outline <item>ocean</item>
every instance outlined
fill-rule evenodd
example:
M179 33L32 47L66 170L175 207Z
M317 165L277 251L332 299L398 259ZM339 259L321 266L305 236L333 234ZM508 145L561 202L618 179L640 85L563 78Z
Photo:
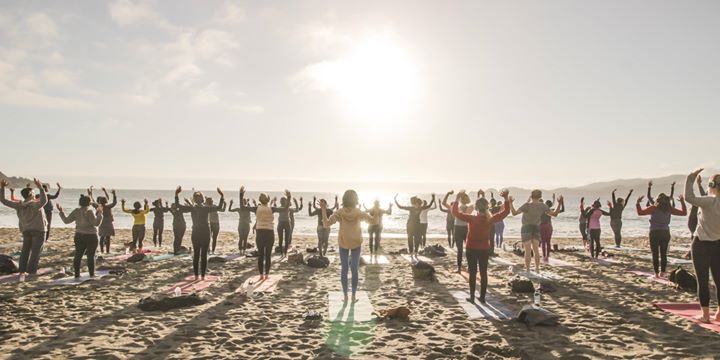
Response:
M120 211L120 199L125 198L129 208L134 201L141 201L146 197L150 202L159 198L172 203L174 199L174 190L118 190L118 204L114 211L116 229L130 229L132 225L132 217ZM578 222L580 197L569 197L565 199L566 211L553 220L554 237L579 237ZM304 209L295 216L296 222L294 235L316 235L317 218L308 216L307 203L315 196L327 199L332 207L334 194L322 193L294 192L293 197L304 197ZM623 235L628 237L647 236L649 224L649 217L637 217L634 206L636 197L632 196L623 216ZM393 214L384 218L384 237L388 239L405 239L405 225L407 218L407 212L393 207ZM428 214L428 238L446 238L446 214L435 208ZM59 198L55 203L59 202L68 213L77 206L77 198L86 190L74 189L63 189ZM383 208L393 201L393 193L360 193L361 202L370 207L375 199L379 200ZM687 217L673 217L671 224L671 231L674 237L689 238L690 234L687 228ZM520 216L510 216L505 219L505 238L520 238ZM0 227L5 228L17 227L17 218L14 210L0 205ZM238 213L220 212L220 225L222 231L236 231L238 222ZM602 217L602 237L608 239L613 237L608 218ZM418 195L429 201L430 194L401 194L397 197L401 205L409 205L409 196ZM237 191L225 191L227 201L234 199L234 207L238 206L239 195ZM75 224L64 225L55 211L53 221L53 227L71 227ZM217 203L219 196L216 191L204 191L205 196L212 196ZM515 200L517 208L525 201L526 197L518 195ZM171 228L171 215L166 213L166 230ZM191 192L188 188L181 193L181 198L190 197ZM256 200L259 192L250 192L245 195ZM269 192L270 196L282 197L281 192ZM148 227L151 227L153 214L148 214ZM191 223L189 215L185 214L189 227ZM102 191L96 191L95 196L99 195ZM607 210L604 198L603 206ZM333 228L334 235L338 227Z

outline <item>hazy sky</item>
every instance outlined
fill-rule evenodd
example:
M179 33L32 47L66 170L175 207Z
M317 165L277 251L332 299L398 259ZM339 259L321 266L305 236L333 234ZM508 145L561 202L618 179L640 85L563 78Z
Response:
M113 180L116 187L133 183L129 178L185 178L338 180L342 182L434 182L505 186L541 186L574 185L609 179L682 173L698 165L717 166L720 99L720 2L716 1L345 1L4 1L0 2L0 120L2 131L0 172L24 176L42 175L47 180L88 177Z

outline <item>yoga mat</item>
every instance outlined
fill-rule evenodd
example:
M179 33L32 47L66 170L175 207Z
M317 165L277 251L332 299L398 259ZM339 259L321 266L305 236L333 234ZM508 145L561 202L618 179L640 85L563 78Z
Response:
M670 246L669 249L673 251L687 252L691 250L691 249L690 245L673 245L675 246Z
M692 260L682 259L668 256L667 259L668 264L678 265L687 264L692 264ZM650 255L644 255L640 257L640 258L648 260L652 260L652 256Z
M369 255L362 255L362 260L361 264L370 265L386 265L390 263L388 258L384 255L377 255L373 256Z
M584 246L580 245L570 245L568 246L564 246L563 249L574 250L581 251L585 251L587 250Z
M232 254L224 257L226 261L231 261L241 259L245 257L244 255L238 254Z
M165 254L151 255L147 255L143 261L150 261L150 262L167 260L170 259L184 257L189 256L189 254L180 254L176 255L173 253L163 253Z
M0 244L0 249L11 248L18 247L22 247L23 243L24 242L14 242L12 243Z
M356 293L357 301L352 303L350 296L347 302L343 302L343 293L340 291L328 292L328 319L332 322L366 322L372 320L374 310L368 296L367 292L363 291L359 291Z
M497 256L493 257L490 257L489 262L496 265L503 266L513 266L516 264L511 261Z
M604 265L611 265L622 264L622 262L618 260L610 258L593 258L589 257L588 259L592 262L593 262Z
M631 247L618 247L611 246L603 248L603 250L613 251L632 252L640 252L649 250L647 249L643 249Z
M409 255L407 254L402 254L401 257L407 261L411 263L413 263L417 261ZM433 260L424 256L417 256L417 259L425 262L431 264L434 262Z
M450 271L450 272L460 276L467 282L469 282L469 274L467 271L463 270L459 273L450 269L447 270ZM494 277L488 274L488 284L496 284L501 282L501 280ZM478 273L476 277L476 282L479 287L480 285L480 274Z
M477 299L477 293L476 296L476 304L471 303L466 300L469 296L468 292L459 290L451 291L451 293L458 303L468 315L470 319L478 319L480 318L498 320L509 320L513 318L514 314L497 299L486 293L486 304L481 304Z
M711 322L710 324L702 322L693 318L702 314L700 305L696 303L692 304L672 303L656 303L655 306L664 311L670 314L684 318L693 322L701 327L720 333L720 322L712 320L714 313L712 310L710 314Z
M283 277L282 275L269 275L269 278L265 280L260 280L260 276L256 275L247 279L243 284L243 285L236 289L234 293L239 293L244 294L247 290L249 286L253 286L253 292L259 292L270 293L274 292L277 288L279 283Z
M551 257L552 258L549 258L547 262L543 261L546 264L550 265L554 267L559 267L576 268L578 264L575 264L559 259Z
M25 280L29 280L36 277L53 273L57 272L57 269L51 268L40 268L35 275L27 275ZM0 276L0 284L4 283L15 282L19 280L20 276L18 273L11 274L5 275Z
M44 285L48 287L61 286L72 286L84 283L84 282L101 278L110 274L110 270L99 270L95 272L95 277L91 278L88 273L81 273L81 276L79 278L75 278L72 276L54 280Z
M641 277L644 277L661 284L672 286L676 286L676 284L665 278L659 278L655 277L655 274L647 271L636 270L632 270L631 273Z
M203 291L209 287L219 279L219 276L206 275L205 280L198 279L196 281L194 276L188 276L181 281L170 286L167 293L173 295L176 287L180 287L183 295L192 294L194 290L197 292Z
M525 277L529 279L543 280L552 281L557 281L562 280L562 276L552 272L544 270L542 270L538 273L534 271L527 272L523 269L514 269L514 272L519 275Z

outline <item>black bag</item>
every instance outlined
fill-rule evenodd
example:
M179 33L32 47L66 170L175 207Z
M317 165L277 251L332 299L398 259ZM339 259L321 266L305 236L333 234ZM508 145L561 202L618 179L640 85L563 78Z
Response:
M303 314L303 316L304 320L309 321L318 320L322 320L323 318L322 314L316 311L307 311L307 312Z
M208 259L208 263L224 263L228 260L224 257L218 256L213 256Z
M318 252L318 248L316 247L312 247L314 248L308 248L306 249L307 253L316 253Z
M523 242L517 242L513 244L513 253L518 256L524 257L524 249L522 243Z
M677 287L683 290L691 292L697 292L697 282L695 276L679 266L675 269L670 272L669 279L678 286Z
M174 297L164 297L152 296L140 300L138 306L142 311L167 311L175 309L200 305L206 303L206 300L200 297L196 294L192 294L190 295L185 295Z
M12 257L5 255L0 255L0 274L9 274L16 273L19 271L18 266L12 258Z
M509 284L512 292L521 293L534 293L535 289L533 283L529 280L520 278L519 276L516 276L510 280Z
M538 325L543 325L548 326L557 325L559 321L559 316L547 310L540 307L535 307L531 305L525 305L519 313L517 317L517 320L526 324L528 327Z
M306 259L306 263L309 267L316 268L325 268L329 266L329 259L325 257L314 255Z
M421 255L423 255L429 257L442 257L447 255L444 247L440 245L433 245L426 247L421 251Z
M144 260L146 256L144 253L137 253L127 258L127 262L134 263L139 262Z
M422 261L417 261L411 265L414 279L433 280L434 278L435 271L434 267L430 264L426 262Z

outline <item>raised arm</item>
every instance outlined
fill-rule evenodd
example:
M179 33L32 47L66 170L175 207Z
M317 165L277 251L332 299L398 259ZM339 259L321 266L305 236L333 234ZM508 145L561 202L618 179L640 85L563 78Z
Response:
M612 192L612 206L617 206L616 191L618 190L614 189Z
M47 195L48 199L49 199L53 200L58 198L61 191L61 187L59 183L56 183L57 187L55 194L49 194Z
M687 214L687 207L683 196L681 196L677 199L680 201L681 205L681 209L678 209L674 207L671 210L672 215L681 216L686 216Z
M553 217L555 217L560 213L564 211L564 197L561 195L558 199L558 204L554 210L552 210L549 212L547 214Z
M699 174L703 169L701 168L689 174L686 180L685 186L684 197L687 202L698 207L709 206L714 202L714 198L707 196L696 196L694 192L693 185L695 183L696 179Z
M257 206L253 206L251 207L246 205L244 201L245 189L242 185L239 191L239 198L240 202L239 204L240 208L246 209L251 212L255 213L257 210Z
M5 188L8 184L7 180L3 179L0 179L0 203L12 208L16 208L20 205L19 204L13 200L10 200L6 199L5 194Z
M628 194L627 197L626 197L624 202L625 206L629 203L629 200L633 192L633 189L631 189Z
M387 215L391 215L392 213L392 205L393 207L392 203L390 203L387 210L385 210L385 214Z
M643 196L641 196L637 199L636 204L636 209L637 215L641 216L648 215L652 214L655 210L657 208L653 205L647 206L647 207L643 209L641 205L642 199L643 201Z
M319 216L320 214L318 209L313 209L313 205L312 202L308 202L308 216L312 216L310 217L317 215Z
M187 212L191 211L192 207L191 205L181 205L179 199L179 194L180 194L182 190L181 186L178 186L175 192L174 203L179 212ZM124 212L127 212L124 207L124 200L122 200L122 208Z
M56 206L59 212L59 215L64 224L69 224L75 221L77 217L77 209L73 210L68 216L66 216L62 207L59 203Z
M451 211L455 218L463 221L468 222L472 220L473 219L473 215L467 214L459 211L458 206L459 202L459 198L456 198L456 201L452 204L451 209Z
M112 202L108 205L105 207L111 208L115 207L117 204L117 197L115 189L111 190L112 196ZM105 192L106 197L107 199L107 192Z
M515 198L511 197L509 198L511 203L510 206L511 213L514 217L515 216L522 213L524 210L525 204L522 205L520 209L515 209L514 203L514 199Z
M502 220L509 215L510 211L510 204L512 203L512 199L509 196L509 191L505 190L499 194L504 198L503 209L499 212L493 215L491 219L491 222L497 222Z
M655 201L654 200L652 197L651 191L653 183L654 182L650 181L648 182L647 195L647 204L648 206L654 204Z
M447 213L451 210L444 208L443 207L442 202L438 202L438 206L440 211L444 213Z
M233 207L234 200L231 199L229 203L227 211L230 212L240 212L241 208L242 207L234 208Z
M447 192L443 199L442 204L449 212L450 210L450 206L447 202L450 195L454 193L454 191L450 191L448 192Z
M339 209L338 197L336 194L334 198L334 203L333 210L336 211Z
M431 202L427 205L423 207L423 211L424 210L434 209L436 198L435 194L432 194Z
M404 210L410 210L411 208L412 207L408 207L400 205L397 199L398 195L397 193L394 198L395 203L398 208Z
M697 178L697 182L699 194L702 196L706 196L707 194L705 190L702 185L702 180L701 176L698 175Z
M320 210L322 218L323 226L327 228L331 226L337 222L337 214L339 213L335 213L328 218L326 209L326 205L323 205L321 202L321 206Z

